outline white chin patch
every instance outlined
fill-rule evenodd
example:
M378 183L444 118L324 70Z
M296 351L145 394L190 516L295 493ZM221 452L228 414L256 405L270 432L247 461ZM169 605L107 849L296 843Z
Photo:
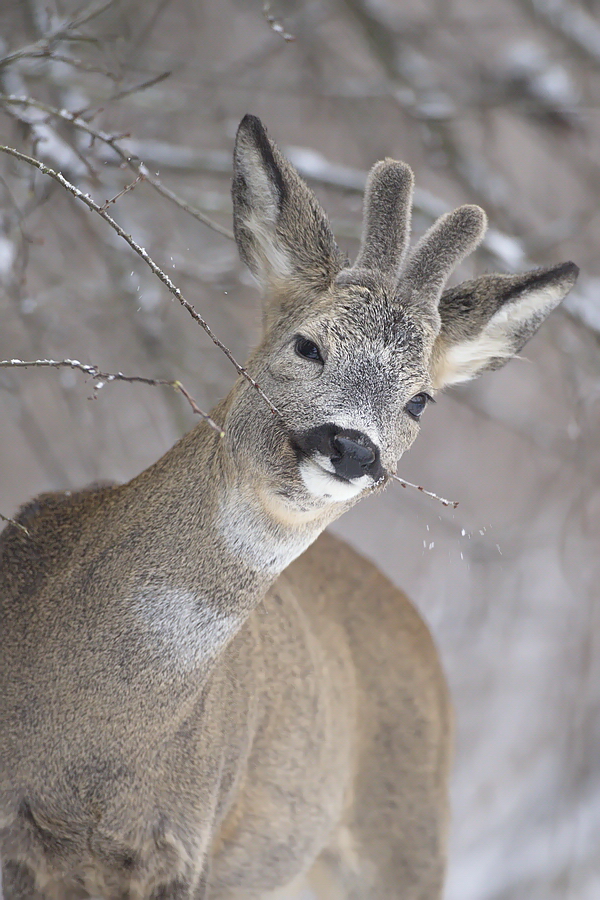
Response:
M300 473L305 486L309 493L316 497L330 499L334 502L341 502L349 500L356 496L372 483L372 479L367 474L347 482L342 480L335 476L333 465L327 457L318 453L314 458L302 460L299 467Z

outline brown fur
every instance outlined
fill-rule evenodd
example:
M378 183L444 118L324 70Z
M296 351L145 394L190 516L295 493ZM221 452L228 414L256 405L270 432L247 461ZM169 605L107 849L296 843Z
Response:
M575 281L572 263L523 277L487 277L440 296L451 269L481 239L486 219L477 207L463 207L440 220L411 253L407 251L412 175L405 165L388 160L373 168L366 196L364 237L356 266L345 268L323 211L256 119L246 116L239 129L234 160L234 225L241 254L261 283L265 299L265 337L247 365L279 411L274 417L244 378L213 413L226 437L201 424L154 465L124 486L98 486L79 493L41 496L20 511L27 533L10 524L0 537L0 847L6 900L205 900L266 897L310 878L348 900L440 900L444 868L451 725L446 685L429 632L412 606L370 563L322 530L361 496L381 485L417 434L414 399L504 361L522 345ZM323 440L344 433L359 456L373 446L377 464L345 479L335 474L339 459ZM298 334L318 346L319 360L298 351Z

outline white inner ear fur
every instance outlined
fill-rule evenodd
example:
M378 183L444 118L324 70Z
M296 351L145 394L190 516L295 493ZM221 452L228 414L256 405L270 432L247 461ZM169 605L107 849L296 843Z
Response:
M519 325L534 318L545 317L564 298L570 287L560 283L548 285L541 289L532 289L513 302L505 304L495 313L485 330L494 323L498 324L509 323Z
M246 149L239 163L242 169L248 186L252 193L252 208L259 211L260 216L264 223L272 226L276 225L279 208L278 203L278 195L276 187L273 183L258 151L254 149Z
M471 380L493 358L510 358L513 354L512 350L507 349L505 331L493 334L488 334L486 329L479 337L450 346L440 354L432 378L432 382L434 390L442 390L448 386Z
M251 232L255 240L257 256L256 260L258 272L257 276L261 284L267 285L274 280L282 280L290 277L294 273L289 254L281 246L275 233L275 226L270 227L270 222L261 221L256 213L252 212L245 221L246 226Z
M473 338L448 346L439 354L433 374L433 386L437 390L472 379L494 358L511 358L515 352L512 341L513 333L528 322L539 322L561 301L566 292L563 285L554 284L546 286L542 289L533 289L513 302L505 304L494 314L480 334Z
M273 182L258 151L247 148L239 162L252 196L252 210L244 219L244 223L253 236L255 243L257 277L262 286L266 286L274 280L288 278L293 271L289 255L281 246L276 234L276 229L279 212L279 198L276 186Z

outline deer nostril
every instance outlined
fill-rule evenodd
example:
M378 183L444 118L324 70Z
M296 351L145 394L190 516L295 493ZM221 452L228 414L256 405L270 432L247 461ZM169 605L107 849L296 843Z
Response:
M337 435L332 440L333 447L336 452L331 458L334 463L343 459L347 459L355 461L361 468L366 468L374 463L376 458L376 453L372 448L359 443L343 436Z

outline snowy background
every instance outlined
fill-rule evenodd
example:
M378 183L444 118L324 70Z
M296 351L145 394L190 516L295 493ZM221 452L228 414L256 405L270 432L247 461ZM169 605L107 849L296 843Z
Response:
M447 900L596 900L600 895L600 604L600 253L600 2L594 0L301 0L273 5L272 12L296 40L288 43L268 26L260 0L116 0L83 5L59 0L4 0L0 6L0 92L28 96L60 109L94 111L87 119L144 159L152 175L226 229L230 228L230 153L237 122L246 111L257 113L310 181L329 213L341 245L353 256L360 231L361 190L367 168L384 155L404 159L415 169L418 188L414 231L421 232L439 212L467 201L485 207L494 228L484 248L464 265L461 277L574 259L582 269L578 290L526 348L524 358L442 398L425 416L420 439L401 463L400 475L461 502L455 512L398 485L354 509L334 529L371 557L414 599L433 629L451 683L458 720L453 826ZM236 374L228 361L117 236L59 187L14 160L0 159L0 358L72 357L114 371L182 381L205 409L226 393ZM99 479L128 479L161 455L195 420L183 398L164 388L110 383L97 392L74 370L0 370L0 513L7 515L37 491L74 487ZM111 206L112 214L165 269L241 361L258 334L258 298L233 244L141 182ZM108 147L35 107L0 102L0 141L36 153L103 204L134 180Z

